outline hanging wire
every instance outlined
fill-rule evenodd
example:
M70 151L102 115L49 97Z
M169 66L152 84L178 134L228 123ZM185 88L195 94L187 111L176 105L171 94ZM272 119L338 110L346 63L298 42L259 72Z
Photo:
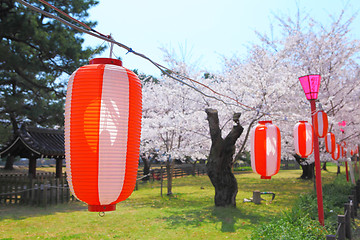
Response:
M128 51L127 53L132 53L148 61L158 68L163 74L198 92L206 97L214 99L223 103L226 105L235 105L230 103L225 102L224 100L214 96L207 94L203 92L197 88L182 80L185 79L189 81L197 84L204 87L209 90L213 93L219 96L224 97L236 102L240 106L254 110L258 110L257 109L242 103L235 99L224 94L218 92L214 90L208 86L200 82L185 76L176 73L170 69L159 64L155 62L143 54L135 51L131 48L123 44L116 41L109 35L105 35L91 28L84 23L80 22L64 12L43 0L37 0L46 5L63 15L79 24L85 28L82 28L71 23L62 18L40 9L32 5L25 1L21 0L14 0L20 3L34 11L38 12L50 18L55 19L72 28L76 30L84 33L98 38L108 42L113 45L116 45Z
M93 58L91 57L98 53L102 46L106 43L107 43L107 41L103 41L103 42L91 55L89 59Z

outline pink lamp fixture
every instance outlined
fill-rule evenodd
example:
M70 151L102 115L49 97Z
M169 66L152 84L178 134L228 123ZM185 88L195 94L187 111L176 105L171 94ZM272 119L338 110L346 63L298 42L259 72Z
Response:
M306 97L308 101L309 100L311 107L312 125L315 125L315 121L316 105L315 101L318 97L318 93L320 85L321 77L320 75L309 75L300 77L298 77ZM322 194L321 171L321 167L319 153L319 144L318 135L314 134L313 144L314 148L315 169L316 175L316 185L317 197L318 213L319 223L324 227L324 221L323 198Z
M307 75L299 78L299 80L303 88L307 100L316 100L318 97L318 93L320 85L321 77L320 75Z

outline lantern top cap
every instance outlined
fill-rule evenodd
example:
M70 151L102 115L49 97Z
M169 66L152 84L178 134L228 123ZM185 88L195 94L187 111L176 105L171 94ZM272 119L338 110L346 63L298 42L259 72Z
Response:
M268 123L272 124L272 121L268 120L266 121L259 121L259 124L264 124Z
M321 77L321 76L317 74L318 75L308 75L300 77L299 76L299 80L303 89L307 99L310 100L316 100L318 97L318 93L320 85Z
M308 121L301 120L298 122L303 123L308 123Z
M122 61L117 59L109 58L94 58L89 61L89 64L110 64L120 66L122 66Z

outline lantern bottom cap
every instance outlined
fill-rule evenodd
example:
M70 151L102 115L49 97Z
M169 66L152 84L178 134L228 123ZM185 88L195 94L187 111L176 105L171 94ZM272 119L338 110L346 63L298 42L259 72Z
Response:
M88 205L88 211L93 212L103 212L112 211L116 210L116 204L111 204L107 205Z
M271 179L271 176L261 176L261 179Z

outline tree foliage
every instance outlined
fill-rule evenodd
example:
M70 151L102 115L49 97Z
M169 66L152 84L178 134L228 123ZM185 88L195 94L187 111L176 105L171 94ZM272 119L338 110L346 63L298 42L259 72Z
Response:
M330 16L326 25L316 21L306 14L289 17L274 16L279 26L280 37L274 39L259 33L259 43L249 46L247 57L238 57L224 58L224 69L220 74L199 71L195 68L190 67L182 60L174 58L169 52L165 52L165 59L170 67L176 72L193 78L209 86L216 91L231 97L253 108L241 106L226 98L220 97L225 103L204 96L164 76L157 85L149 84L144 84L144 114L142 142L144 150L156 147L161 148L166 152L170 150L167 146L172 146L172 150L176 149L179 157L184 157L189 155L206 157L210 148L209 130L204 119L203 109L208 108L220 109L220 119L225 119L220 124L222 128L230 130L232 114L237 111L242 113L240 121L246 133L259 120L272 120L280 129L282 137L282 158L293 158L294 151L293 142L293 127L300 120L306 120L311 122L310 105L303 93L298 77L309 74L321 74L322 78L318 102L322 104L324 111L328 113L331 131L337 135L337 141L347 139L348 145L356 145L359 141L360 134L359 113L359 97L360 90L357 86L360 73L359 58L360 49L359 40L352 38L351 33L351 23L355 20L355 15L347 18L342 10L337 16ZM243 150L249 150L248 135L244 133L237 143L238 156ZM348 123L346 135L341 135L336 123L345 119ZM197 86L200 90L209 95L214 95L211 91L201 86ZM331 155L323 153L321 160L330 161ZM205 76L209 74L211 78Z
M15 133L20 122L27 122L44 126L63 126L63 110L67 75L71 74L75 69L85 64L92 53L94 49L81 47L84 41L81 33L57 21L31 10L12 0L1 0L0 21L0 118L3 129L10 125ZM97 4L97 0L63 0L59 1L52 0L48 2L71 16L84 22L90 26L94 26L95 22L87 21L89 8ZM55 11L37 1L29 1L32 5L57 15Z

